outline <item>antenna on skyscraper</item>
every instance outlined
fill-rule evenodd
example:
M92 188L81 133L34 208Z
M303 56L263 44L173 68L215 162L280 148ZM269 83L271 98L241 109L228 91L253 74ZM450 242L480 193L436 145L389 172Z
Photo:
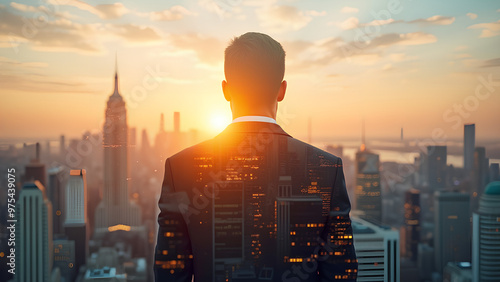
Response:
M117 62L117 51L115 51L115 70L114 87L114 91L113 95L118 96L119 96L118 85L118 80L117 69L118 71Z

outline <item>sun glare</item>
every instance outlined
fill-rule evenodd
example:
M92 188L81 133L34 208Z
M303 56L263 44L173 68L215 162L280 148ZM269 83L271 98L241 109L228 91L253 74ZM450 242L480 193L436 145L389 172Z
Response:
M219 114L213 114L211 118L211 125L213 130L217 131L221 131L230 123L230 119L227 117L223 115Z

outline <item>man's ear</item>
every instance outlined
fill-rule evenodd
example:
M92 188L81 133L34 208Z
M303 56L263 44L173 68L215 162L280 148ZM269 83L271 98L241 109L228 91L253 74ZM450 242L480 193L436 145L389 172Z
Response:
M287 83L284 79L281 83L279 90L278 96L277 99L278 102L281 102L284 98L287 86Z
M222 82L222 90L226 101L230 102L231 100L231 98L228 84L224 79Z

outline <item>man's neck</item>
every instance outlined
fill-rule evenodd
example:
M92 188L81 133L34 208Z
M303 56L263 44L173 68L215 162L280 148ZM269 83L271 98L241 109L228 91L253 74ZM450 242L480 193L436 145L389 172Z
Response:
M247 116L259 116L268 117L274 119L276 119L276 111L273 111L269 109L253 109L249 111L234 109L236 108L232 107L232 116L233 120L240 117Z

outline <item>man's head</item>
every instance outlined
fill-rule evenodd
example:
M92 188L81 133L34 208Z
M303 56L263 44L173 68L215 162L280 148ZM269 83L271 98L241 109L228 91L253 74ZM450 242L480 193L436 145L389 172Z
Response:
M238 116L247 115L265 115L275 118L276 114L277 103L283 99L286 89L286 81L283 81L285 66L285 52L280 43L269 36L261 33L249 32L233 39L225 51L225 57L224 68L226 80L222 82L223 91L226 100L231 102L231 106L233 113L233 118Z

